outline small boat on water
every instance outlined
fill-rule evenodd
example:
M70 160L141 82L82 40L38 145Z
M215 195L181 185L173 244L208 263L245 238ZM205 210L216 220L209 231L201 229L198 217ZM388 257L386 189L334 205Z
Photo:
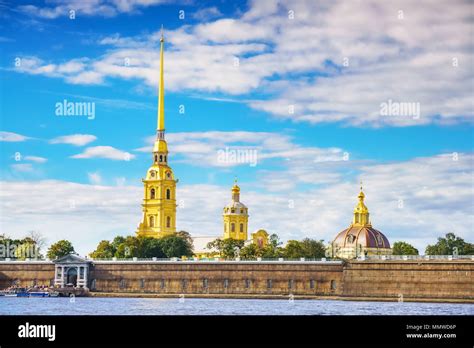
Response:
M26 289L24 288L13 288L15 289L10 289L2 291L0 296L11 297L28 297L28 293Z
M50 295L48 291L29 291L28 294L29 297L49 297Z
M27 288L11 287L0 291L0 297L39 297L69 297L72 295L76 297L88 295L88 290L86 289L72 287L56 288L37 287Z
M4 290L0 290L0 296L7 297L59 297L59 292L51 289L39 288L23 288L15 287L13 288L9 288Z

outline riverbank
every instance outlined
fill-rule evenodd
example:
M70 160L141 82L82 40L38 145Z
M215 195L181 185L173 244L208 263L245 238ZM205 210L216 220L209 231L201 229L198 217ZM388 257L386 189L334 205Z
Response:
M170 294L127 292L90 292L88 297L117 298L186 298L209 299L254 299L263 300L267 299L294 300L329 300L352 301L375 302L401 302L397 296L397 298L389 297L356 297L334 296L287 295L270 295L261 294L257 295L249 294ZM474 304L474 299L459 299L427 298L403 298L403 302L441 303L449 303Z

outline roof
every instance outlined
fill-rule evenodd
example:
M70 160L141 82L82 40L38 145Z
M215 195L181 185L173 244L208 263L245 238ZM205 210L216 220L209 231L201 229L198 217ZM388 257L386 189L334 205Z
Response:
M349 247L354 246L361 245L366 248L390 248L390 244L388 240L385 235L381 232L373 228L369 225L357 226L359 225L351 225L350 227L340 232L336 237L332 243L336 245L342 247Z
M65 264L74 263L74 264L81 263L89 263L93 261L83 258L76 254L69 254L64 256L63 256L53 261L55 263L61 264Z
M227 205L226 206L225 208L247 208L246 205L240 202L233 201L231 202Z
M218 250L214 248L210 249L207 248L207 244L219 238L221 238L221 236L201 236L197 237L193 237L192 240L193 238L194 253L203 253L214 252L218 252Z

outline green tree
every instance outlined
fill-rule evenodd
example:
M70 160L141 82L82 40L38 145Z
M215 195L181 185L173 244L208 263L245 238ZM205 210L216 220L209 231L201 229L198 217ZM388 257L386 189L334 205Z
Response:
M243 247L240 251L240 257L247 260L251 259L255 259L264 255L266 249L265 247L261 247L261 248L257 245L253 243L252 243Z
M324 244L322 240L317 240L306 238L301 241L292 240L288 241L287 245L283 249L283 253L284 257L289 258L317 258L321 258L325 257L325 248Z
M115 237L111 242L105 240L100 242L95 251L89 255L94 258L109 258L113 257L122 258L147 258L158 257L156 258L191 256L193 255L193 250L192 239L186 231L181 231L176 234L161 238L128 236L124 237L120 236Z
M15 256L17 259L24 260L28 258L31 258L36 259L41 257L38 252L36 244L32 240L26 239L22 244L18 245L17 246L15 252Z
M171 236L166 236L160 239L160 244L162 249L165 256L169 258L174 257L180 257L184 256L189 257L193 255L192 245L190 245L188 241L184 238L176 235L169 235Z
M116 248L110 242L106 240L102 240L98 245L95 251L89 254L92 258L98 259L103 258L113 258L116 252Z
M139 237L140 246L138 254L138 257L143 258L151 258L155 257L160 258L165 258L166 256L163 250L162 240L151 237Z
M474 245L470 243L464 241L462 238L458 237L453 233L447 233L445 238L440 237L435 245L427 245L425 252L428 255L452 255L456 247L458 255L474 255Z
M127 258L140 257L140 243L137 237L133 236L129 236L125 237L116 237L112 243L112 245L116 244L120 241L122 242L117 246L116 251L114 256L118 258Z
M417 249L410 244L402 241L398 241L393 244L393 255L419 255L419 253Z
M301 257L310 258L324 258L325 256L326 248L323 240L316 240L308 238L304 238L302 242L303 246L304 254L305 255Z
M226 239L217 239L207 244L207 248L212 249L210 248L215 248L223 258L228 259L232 259L237 257L237 255L240 255L240 251L244 246L244 241L240 240L237 240L230 238Z
M40 248L44 245L44 239L39 233L33 232L29 232L27 237L20 239L12 239L3 234L0 237L0 258L6 258L19 259L23 260L27 258L39 259L43 258Z
M121 236L116 236L113 240L111 244L114 249L117 250L120 245L121 244L125 242L125 237Z
M0 258L12 258L12 259L16 258L16 252L17 248L24 242L21 240L15 239L11 239L4 234L0 236Z
M51 245L47 252L47 257L52 260L56 259L74 252L74 250L73 246L70 241L66 240L61 240Z
M302 257L303 253L303 247L301 242L296 240L289 240L283 250L284 257L286 258L293 259Z
M263 249L262 257L267 258L278 258L283 256L284 254L284 249L280 247L282 244L277 234L271 234L269 238L269 242L267 246Z
M176 235L184 240L186 244L186 250L191 252L191 255L186 255L188 256L192 256L193 254L194 247L193 243L193 239L190 234L190 233L187 232L182 230L182 231L177 232Z

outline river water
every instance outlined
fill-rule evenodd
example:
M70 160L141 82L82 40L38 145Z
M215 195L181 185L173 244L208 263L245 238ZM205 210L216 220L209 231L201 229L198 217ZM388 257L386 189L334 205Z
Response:
M160 298L27 298L0 297L0 315L474 315L474 304L428 303L402 302L372 302L325 300L236 299Z

